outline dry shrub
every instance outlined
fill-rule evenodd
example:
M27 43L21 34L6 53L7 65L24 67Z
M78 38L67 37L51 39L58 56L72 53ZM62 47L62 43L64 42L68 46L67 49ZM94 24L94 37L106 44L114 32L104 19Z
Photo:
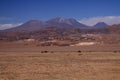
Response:
M48 51L41 51L41 53L48 53Z

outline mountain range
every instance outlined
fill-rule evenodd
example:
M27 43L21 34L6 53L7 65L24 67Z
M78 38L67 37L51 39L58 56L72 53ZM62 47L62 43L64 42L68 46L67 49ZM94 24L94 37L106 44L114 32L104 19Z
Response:
M4 30L5 31L16 31L23 30L32 31L37 30L42 28L51 27L66 28L78 28L87 29L91 28L89 29L94 28L104 28L108 26L106 23L102 22L100 22L93 26L88 26L79 22L76 20L72 18L67 19L61 18L53 18L55 19L51 19L45 22L37 20L31 20L21 25L14 28L12 28Z
M100 22L93 26L87 26L78 22L77 20L73 19L56 18L54 19L52 19L45 22L36 20L31 20L17 27L0 31L0 41L16 41L28 39L34 39L34 40L42 42L43 41L49 41L53 40L62 41L74 42L76 43L82 41L113 41L113 43L116 39L118 43L118 41L120 41L119 37L120 31L120 24L110 26L104 23L105 22ZM116 35L115 36L107 37L108 34L112 35ZM107 39L106 38L105 39L103 35L106 35ZM102 40L101 39L102 36L103 37ZM117 35L119 36L116 36Z

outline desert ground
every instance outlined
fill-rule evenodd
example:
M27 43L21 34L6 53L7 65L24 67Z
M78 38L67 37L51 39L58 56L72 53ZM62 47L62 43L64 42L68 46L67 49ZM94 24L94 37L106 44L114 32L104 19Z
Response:
M69 46L63 47L42 47L34 45L28 44L15 44L11 45L10 43L1 43L0 48L0 80L120 80L120 49L118 45L111 45L102 46L104 45L98 46L91 46L67 47Z

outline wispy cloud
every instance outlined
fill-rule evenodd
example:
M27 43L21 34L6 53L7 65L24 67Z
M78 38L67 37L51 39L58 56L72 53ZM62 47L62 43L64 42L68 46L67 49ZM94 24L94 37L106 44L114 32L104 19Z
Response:
M92 26L99 22L104 22L110 25L116 24L120 24L120 16L105 16L103 17L98 17L86 18L79 20L79 22L84 24Z
M0 24L0 30L3 30L16 27L22 24L23 23L19 23L17 24Z

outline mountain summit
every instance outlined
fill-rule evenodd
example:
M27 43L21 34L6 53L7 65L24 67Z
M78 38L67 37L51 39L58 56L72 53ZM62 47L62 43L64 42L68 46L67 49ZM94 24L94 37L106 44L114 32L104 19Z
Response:
M92 27L96 28L104 28L108 26L105 22L99 22Z
M76 20L72 18L67 19L61 18L53 18L55 19L48 20L47 23L53 26L62 27L75 27L82 28L89 27L85 25L81 23L80 23Z
M31 31L39 29L46 26L47 24L44 22L36 20L31 20L19 26L14 28L7 29L4 31L13 31L24 30Z

